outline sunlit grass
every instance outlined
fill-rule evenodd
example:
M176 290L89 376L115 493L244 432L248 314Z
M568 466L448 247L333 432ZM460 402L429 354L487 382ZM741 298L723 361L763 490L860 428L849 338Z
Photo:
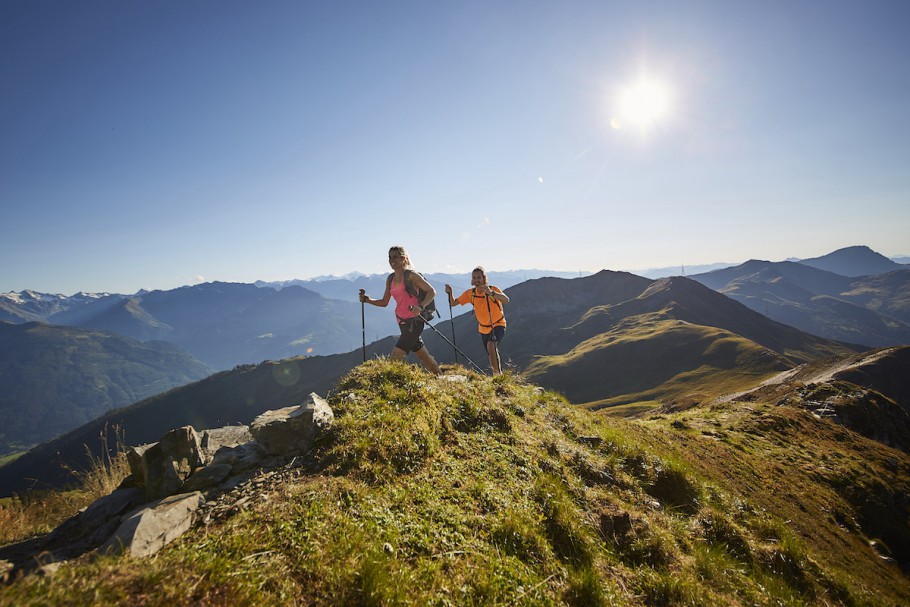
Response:
M102 456L92 456L89 451L90 467L84 471L74 471L73 478L76 488L63 491L32 491L0 501L0 545L22 540L48 532L76 513L96 500L112 492L129 473L122 435L118 428L113 428L111 434L106 430L99 436Z
M790 474L781 458L807 448L788 436L790 447L776 443L773 461L735 448L742 441L766 441L796 430L798 417L771 418L775 411L752 405L748 411L731 404L636 422L608 417L571 406L557 394L540 390L513 375L495 379L452 368L467 376L465 383L431 376L414 366L379 359L360 366L340 382L328 399L337 417L334 429L311 454L316 471L277 484L262 483L255 498L233 516L197 527L152 559L108 558L81 561L61 568L53 577L28 577L0 591L1 605L56 604L294 605L873 605L886 595L896 605L909 596L899 570L887 575L878 558L841 547L845 561L822 554L840 540L850 542L850 532L827 528L822 539L811 535L816 497L830 499L820 486L800 486L807 515L784 494ZM824 439L824 427L806 426L809 441ZM770 428L761 436L750 433L758 422Z

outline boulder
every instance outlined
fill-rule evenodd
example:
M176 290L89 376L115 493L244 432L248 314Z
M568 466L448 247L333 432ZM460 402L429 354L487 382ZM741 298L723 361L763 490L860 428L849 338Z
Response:
M146 499L150 501L172 494L179 490L192 471L206 463L206 459L201 447L198 435L191 426L185 426L168 432L156 443L133 448L128 451L128 460L138 483L145 487Z
M304 403L276 410L267 411L256 418L250 426L250 431L257 442L271 455L297 455L308 451L312 446L317 436L329 428L334 420L334 415L327 402L312 392Z
M201 491L216 487L219 483L230 475L233 467L229 464L218 464L214 463L197 470L185 481L180 489L181 493Z
M131 472L131 476L135 478L137 484L144 485L144 479L142 458L144 453L155 444L153 443L134 446L128 446L126 453L127 459Z
M127 553L134 557L144 557L153 555L166 545L175 540L192 526L194 513L205 500L199 492L194 492L166 497L139 509L128 515L110 539L97 550L102 554L118 554Z
M226 426L219 428L203 430L200 443L207 460L211 461L217 451L223 447L236 447L254 440L252 435L248 426L244 425L237 425L233 426Z
M58 550L65 547L64 553L77 553L95 548L110 536L119 523L119 517L145 502L143 490L136 488L116 489L110 494L99 499L64 522L47 536L45 544L45 551Z
M222 446L215 454L210 465L228 464L231 468L231 475L236 475L256 467L262 466L267 456L263 447L257 441L252 441L234 447Z

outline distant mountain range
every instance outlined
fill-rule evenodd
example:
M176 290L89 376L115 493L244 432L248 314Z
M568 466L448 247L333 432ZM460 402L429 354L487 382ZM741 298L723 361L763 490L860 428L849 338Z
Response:
M885 257L864 246L854 246L838 250L822 257L806 259L790 258L785 261L798 262L846 276L862 276L883 273L897 269L908 269L900 267L910 265L910 257ZM684 265L643 269L632 269L626 270L632 273L653 279L674 276L692 276L739 265L738 263L717 262L708 264Z
M50 439L95 419L106 412L202 378L212 373L211 369L175 346L162 342L141 342L106 332L32 322L20 324L0 323L0 415L4 421L0 428L0 458Z
M693 279L773 319L818 336L875 347L893 345L910 344L910 270L883 257L865 247L851 247L826 256L802 262L773 262L752 260L740 265L694 276ZM874 269L886 271L879 274L872 273Z
M293 285L303 287L316 292L327 298L358 302L358 293L361 288L374 297L379 297L384 291L387 274L366 275L358 273L353 273L343 277L326 276L307 280L296 280L269 282L258 281L254 284L261 287L282 288ZM500 271L488 271L488 281L504 289L528 280L544 277L574 278L587 275L587 273L529 269L524 270ZM439 293L444 293L443 288L445 284L450 284L457 288L465 289L470 288L470 273L421 273Z
M656 281L626 273L606 272L570 279L577 274L527 270L490 274L492 283L508 290L514 301L506 307L510 327L502 351L508 363L544 386L561 390L574 402L596 408L637 403L644 408L699 390L710 392L721 384L743 383L804 361L870 347L910 343L910 270L864 247L852 247L803 262L752 261L684 279ZM354 275L283 283L211 283L132 295L80 293L70 297L30 292L0 294L0 318L19 324L37 322L77 326L90 336L104 330L147 342L145 354L113 357L88 364L46 356L16 356L25 346L6 346L3 353L18 365L0 378L11 386L3 392L23 425L0 440L0 454L47 439L107 411L203 376L205 367L223 370L267 360L294 359L304 378L315 367L325 375L305 381L325 388L361 359L360 344L366 339L368 355L389 354L397 331L391 310L366 306L364 328L356 298L361 287L376 298L383 292L386 274ZM486 366L472 313L456 306L454 323L436 321L438 329L476 363ZM178 368L156 369L157 376L138 379L116 367L122 359L139 360L145 355L153 368L162 345L147 340L161 340L172 344L169 356ZM67 351L74 332L44 330L36 351ZM441 362L454 362L453 348L430 329L425 334L429 347ZM467 275L427 274L440 293L447 282L458 290L469 287ZM97 385L105 396L89 392L85 398L99 406L88 411L67 387ZM37 402L43 410L75 410L55 416L67 420L63 425L48 424L33 408ZM731 299L749 308L730 307ZM95 337L76 340L90 344ZM136 381L149 389L139 391Z
M540 385L563 392L573 402L596 408L619 405L633 405L646 408L690 398L692 394L710 395L753 386L763 379L807 361L834 356L850 356L863 349L816 337L773 321L688 278L652 280L625 273L604 271L578 279L540 278L506 289L513 302L506 307L509 328L502 350L505 360ZM324 394L344 375L364 359L359 348L344 354L293 358L277 362L241 366L107 414L0 467L0 496L24 489L31 483L57 485L71 478L60 462L74 469L85 465L85 444L97 449L98 435L105 426L121 426L130 445L155 440L170 428L189 423L199 429L249 421L264 410L292 404L312 391ZM486 366L473 315L460 315L452 321L439 321L424 333L428 347L441 363L453 362L456 352L435 330L451 341L453 330L459 349L479 365ZM394 336L367 345L365 356L388 355L395 341Z
M384 293L386 274L368 276L356 274L346 278L249 284L214 282L164 291L141 292L134 295L80 293L71 297L28 292L0 294L0 320L17 323L34 321L110 331L138 340L161 340L177 345L214 369L227 369L237 365L304 355L323 355L349 351L361 345L365 334L370 341L398 332L394 317L389 311L367 305L362 320L358 294L361 288L376 298ZM536 270L490 273L503 289L531 276L568 274ZM429 274L425 276L442 294L444 284L451 284L468 289L470 280L467 275Z
M257 287L251 284L214 282L164 291L144 292L129 296L108 294L96 296L79 295L68 298L27 292L0 295L0 313L3 319L13 322L36 321L110 331L138 340L161 340L180 347L214 369L226 369L236 365L300 355L325 354L352 350L362 341L360 306L351 302L325 299L317 293L299 286L290 286L281 289ZM395 325L383 317L386 322L382 327L383 334L391 332Z

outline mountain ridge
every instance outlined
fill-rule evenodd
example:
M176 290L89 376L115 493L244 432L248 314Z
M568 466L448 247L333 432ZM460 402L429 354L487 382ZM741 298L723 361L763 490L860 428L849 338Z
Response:
M140 342L109 332L51 325L37 322L13 324L0 321L0 414L5 419L0 434L0 455L7 455L53 438L93 420L110 409L121 407L167 390L202 378L211 373L211 369L174 345L162 342Z
M509 329L501 350L508 367L524 370L530 379L546 388L559 390L575 403L628 404L647 391L653 407L697 389L702 392L709 380L730 370L718 367L705 374L703 368L717 362L718 352L732 343L732 329L768 333L761 338L764 346L740 344L748 353L751 369L738 375L736 385L758 381L787 365L838 354L853 354L857 348L811 336L774 322L687 278L654 281L627 273L604 271L577 279L540 278L506 289L513 301L506 308ZM203 389L198 382L103 416L59 441L53 441L0 468L0 487L20 491L25 471L43 482L61 483L68 476L43 464L50 453L60 453L71 469L82 467L86 460L84 445L92 442L105 425L122 427L129 441L152 440L177 422L208 427L228 423L248 423L266 400L286 402L286 396L324 391L365 358L389 355L397 338L391 336L347 353L324 356L298 357L237 368L234 372L215 376L204 384L211 387L223 382L223 388ZM455 363L454 349L444 339L454 330L460 350L475 361L486 362L473 315L463 315L423 331L427 346L440 363ZM672 335L687 317L705 341L688 340L673 363L682 362L668 378L661 372L665 340L648 340ZM626 342L591 342L591 338L634 330L644 332L637 337L636 354L611 368L596 361L617 359L608 349L617 345L622 352ZM254 398L238 385L240 375L252 373L263 392ZM568 354L585 340L599 350L594 357L572 358ZM731 326L725 333L698 322ZM603 311L617 315L603 326L595 324L611 317ZM624 386L625 394L616 394L617 386ZM647 327L657 321L663 323L656 329ZM659 368L655 374L644 372L652 367ZM223 417L230 410L235 417Z
M910 269L901 269L871 276L849 277L795 262L772 262L752 260L741 265L691 277L695 280L775 320L815 335L837 340L864 344L870 347L880 347L910 343Z

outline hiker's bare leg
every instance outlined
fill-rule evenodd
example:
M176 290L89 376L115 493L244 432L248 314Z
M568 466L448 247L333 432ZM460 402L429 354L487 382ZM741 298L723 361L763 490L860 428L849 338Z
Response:
M393 360L399 360L406 359L407 355L405 351L400 348L394 347L390 357L392 361Z
M431 356L426 347L423 347L415 353L427 369L434 374L439 375L440 371L437 361Z
M490 364L493 371L493 375L501 374L500 356L498 351L497 342L491 340L487 342L487 348Z

